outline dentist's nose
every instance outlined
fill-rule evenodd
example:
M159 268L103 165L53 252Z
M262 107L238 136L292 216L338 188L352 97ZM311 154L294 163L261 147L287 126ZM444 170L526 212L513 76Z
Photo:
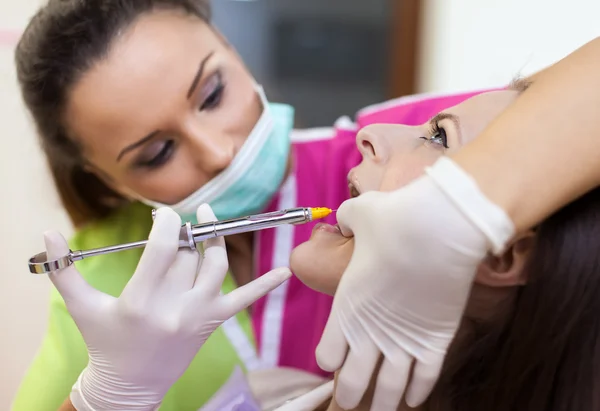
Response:
M197 166L211 178L213 178L228 167L234 159L236 152L235 142L227 136L224 136L217 132L213 133L197 130L187 135L190 142L190 147L194 152L194 156L197 160Z

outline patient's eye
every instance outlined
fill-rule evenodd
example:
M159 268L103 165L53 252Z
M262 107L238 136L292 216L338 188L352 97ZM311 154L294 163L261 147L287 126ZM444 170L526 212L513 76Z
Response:
M421 137L419 138L424 139L432 143L441 145L445 148L449 148L447 142L447 137L446 130L442 127L437 124L432 124L432 130L430 131L431 137Z
M445 148L449 148L447 142L447 137L446 132L444 128L437 125L435 125L435 127L434 134L431 136L430 141L434 143L442 145Z

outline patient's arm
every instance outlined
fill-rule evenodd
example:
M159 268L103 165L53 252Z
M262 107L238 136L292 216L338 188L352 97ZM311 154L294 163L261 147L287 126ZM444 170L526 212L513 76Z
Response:
M561 207L586 192L600 185L600 146L598 142L600 131L600 37L585 45L557 63L532 76L533 84L474 140L452 156L461 167L473 176L489 199L507 211L519 232L533 226Z

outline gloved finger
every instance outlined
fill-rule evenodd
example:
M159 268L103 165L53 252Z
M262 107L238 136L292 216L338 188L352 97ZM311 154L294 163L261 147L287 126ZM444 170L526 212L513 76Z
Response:
M377 379L371 410L392 411L396 410L403 397L411 367L412 361L412 357L402 350L393 359L385 358L380 369Z
M410 407L415 408L425 402L433 389L441 371L444 358L444 355L437 355L430 361L417 361L415 365L410 384L407 390L406 398L406 402Z
M287 268L279 268L271 271L243 286L234 290L222 297L223 317L220 319L226 320L246 308L260 298L279 286L291 277L291 271Z
M220 290L225 277L229 268L224 237L216 237L205 241L203 244L204 252L202 263L195 281L194 288L200 287L206 292L212 295L217 294ZM211 207L207 204L203 204L197 210L197 221L201 223L216 221L217 219Z
M311 391L296 398L275 409L274 411L287 411L310 410L316 409L320 405L330 398L334 387L334 381L332 380L319 386Z
M121 295L123 297L131 293L135 294L135 298L141 300L152 293L164 278L175 261L179 247L179 239L181 224L181 220L178 214L169 208L164 207L157 210L156 217L146 245L134 274Z
M86 306L87 307L94 307L94 303L102 296L101 292L95 289L83 278L74 265L70 265L69 267L49 273L49 278L63 298L69 310L76 307ZM59 233L55 231L47 231L44 235L47 256L49 260L57 259L66 255L70 252L69 246L63 236Z
M333 372L339 369L342 365L346 356L348 345L337 316L335 305L331 312L319 343L316 349L316 359L320 368L329 372Z
M341 408L346 409L352 409L357 408L369 385L371 377L379 359L380 353L377 347L369 341L365 341L360 347L351 348L339 373L335 396L336 401Z
M177 254L175 261L171 267L164 282L164 287L170 291L177 294L192 290L195 281L200 261L200 253L196 250L191 250L189 248L180 250Z
M356 219L354 210L359 197L347 200L341 204L336 213L337 222L341 232L345 237L351 237L354 235L353 231L351 227L353 222Z

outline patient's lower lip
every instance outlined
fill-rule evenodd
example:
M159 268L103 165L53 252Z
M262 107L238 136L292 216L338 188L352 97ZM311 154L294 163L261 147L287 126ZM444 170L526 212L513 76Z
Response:
M338 226L334 226L329 224L323 223L317 223L313 229L313 231L318 231L318 230L332 233L337 234L341 234L341 232Z

